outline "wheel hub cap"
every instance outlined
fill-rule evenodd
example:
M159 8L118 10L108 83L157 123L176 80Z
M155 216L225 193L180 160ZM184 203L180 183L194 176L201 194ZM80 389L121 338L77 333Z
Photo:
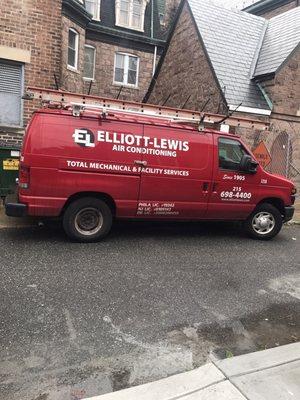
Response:
M98 232L101 228L103 224L103 218L102 214L98 209L94 208L84 208L77 213L75 220L75 224L76 228L81 234L86 235L92 235Z
M265 235L269 233L274 229L275 225L275 221L274 217L271 213L267 212L259 212L253 217L252 224L253 229L258 233L262 235Z

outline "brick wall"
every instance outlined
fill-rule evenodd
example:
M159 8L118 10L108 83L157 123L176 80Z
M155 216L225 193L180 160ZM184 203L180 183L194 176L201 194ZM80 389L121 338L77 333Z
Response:
M155 84L148 100L149 103L162 104L169 97L165 105L176 107L182 106L190 95L190 98L186 104L185 108L200 110L209 97L211 99L205 111L224 113L227 108L223 105L221 93L217 83L216 79L208 62L207 57L201 44L198 39L198 35L188 8L185 4L171 40L163 63Z
M30 85L54 88L54 72L59 78L60 72L61 40L61 0L50 0L46 2L42 0L10 0L1 2L0 19L0 45L16 49L26 50L30 52L30 63L25 63L25 87ZM0 140L19 142L22 140L22 130L15 130L0 128ZM24 127L36 106L33 102L24 101Z

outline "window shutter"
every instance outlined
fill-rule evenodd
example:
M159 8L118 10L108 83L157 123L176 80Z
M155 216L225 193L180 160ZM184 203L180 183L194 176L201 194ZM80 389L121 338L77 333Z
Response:
M20 126L21 124L22 81L22 66L1 62L0 63L0 125L11 126Z

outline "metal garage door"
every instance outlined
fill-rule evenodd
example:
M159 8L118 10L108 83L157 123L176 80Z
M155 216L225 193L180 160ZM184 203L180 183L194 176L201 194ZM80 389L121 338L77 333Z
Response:
M14 64L10 63L0 60L0 125L9 126L20 126L22 121L22 88L23 84L22 71L22 65Z

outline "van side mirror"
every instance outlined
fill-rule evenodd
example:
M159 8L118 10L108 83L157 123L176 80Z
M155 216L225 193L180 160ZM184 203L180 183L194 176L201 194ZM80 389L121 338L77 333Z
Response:
M250 155L243 155L241 161L240 160L239 170L242 171L254 174L257 170L258 162L254 161Z

